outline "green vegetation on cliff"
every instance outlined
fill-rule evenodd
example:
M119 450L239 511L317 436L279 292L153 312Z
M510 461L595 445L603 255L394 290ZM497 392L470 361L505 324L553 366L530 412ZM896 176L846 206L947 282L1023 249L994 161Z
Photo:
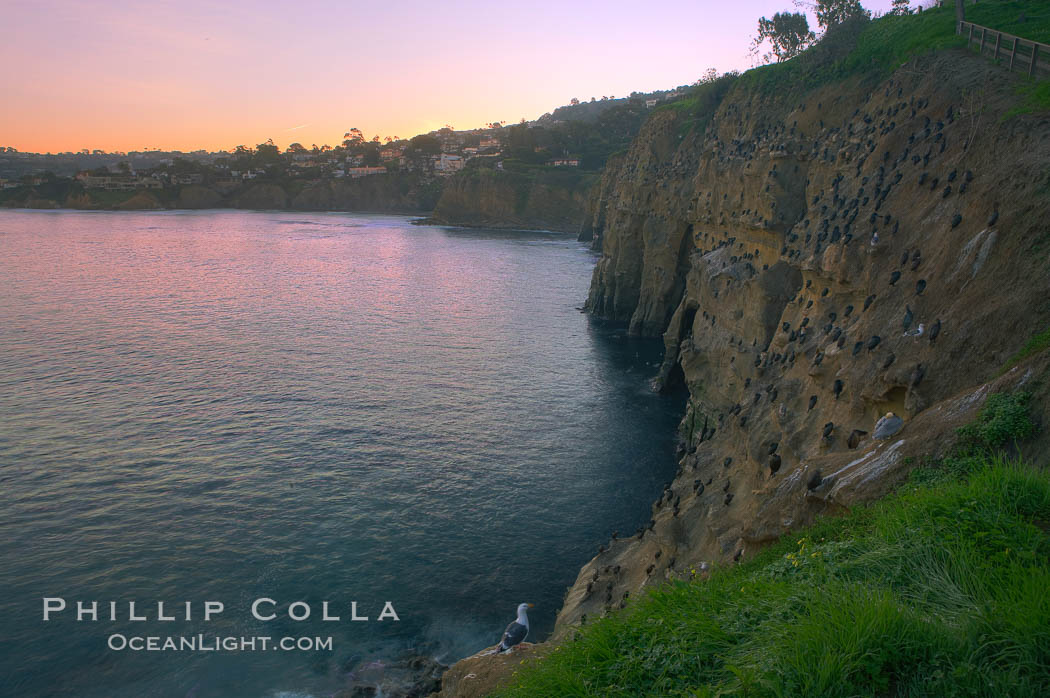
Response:
M809 89L837 80L860 75L875 80L880 79L913 57L947 48L965 46L965 39L955 33L954 7L948 2L944 7L930 9L921 13L900 16L890 15L871 21L864 18L854 18L831 28L820 42L793 60L766 66L749 71L742 76L744 84L768 91L782 92L786 89ZM1050 15L1045 2L1038 0L1001 0L966 6L968 21L1038 41L1050 41Z
M975 424L961 430L961 451L932 468L917 469L912 482L895 495L794 534L741 565L715 570L709 579L688 578L654 590L622 610L587 625L546 657L526 664L501 696L769 696L994 695L1033 696L1050 694L1050 513L1050 475L996 454L997 448L1032 431L1024 394L991 396Z

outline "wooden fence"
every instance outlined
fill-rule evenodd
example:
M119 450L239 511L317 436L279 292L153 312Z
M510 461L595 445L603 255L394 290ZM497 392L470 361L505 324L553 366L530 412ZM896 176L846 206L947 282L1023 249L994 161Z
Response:
M1004 64L1013 70L1020 70L1033 77L1043 77L1050 76L1050 45L1036 42L965 21L958 23L957 34L966 36L969 47L977 47L980 53Z

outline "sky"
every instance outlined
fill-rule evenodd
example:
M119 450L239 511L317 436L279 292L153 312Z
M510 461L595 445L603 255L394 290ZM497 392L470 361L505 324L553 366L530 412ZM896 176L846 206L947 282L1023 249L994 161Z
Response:
M583 100L670 88L696 81L708 67L722 72L751 67L748 49L759 17L794 8L790 0L706 1L536 0L529 2L385 0L381 2L346 0L225 0L0 0L0 13L6 30L0 45L0 144L23 151L60 152L97 148L108 151L226 149L273 140L282 149L291 143L339 145L348 129L358 127L367 135L409 137L448 125L458 129L483 127L487 122L532 120L576 97ZM886 12L891 0L861 0L870 11Z

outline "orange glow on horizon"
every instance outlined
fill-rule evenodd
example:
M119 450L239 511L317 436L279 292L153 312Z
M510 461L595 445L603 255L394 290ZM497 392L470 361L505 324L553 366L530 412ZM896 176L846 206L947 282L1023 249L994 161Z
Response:
M747 69L747 47L759 16L782 10L783 0L764 0L736 5L700 0L674 0L644 6L621 0L567 3L539 0L531 5L497 5L468 0L445 6L411 0L353 3L330 0L302 0L293 6L272 0L217 5L196 0L159 0L146 4L120 0L99 4L67 0L38 0L32 3L5 3L6 38L0 46L0 89L6 107L0 111L0 145L31 152L166 150L231 150L238 144L253 146L271 139L283 149L293 143L337 146L351 126L360 128L369 139L374 135L406 138L451 124L457 129L482 128L488 121L533 119L571 100L672 88L695 81L706 69ZM865 0L868 9L886 10L890 0Z

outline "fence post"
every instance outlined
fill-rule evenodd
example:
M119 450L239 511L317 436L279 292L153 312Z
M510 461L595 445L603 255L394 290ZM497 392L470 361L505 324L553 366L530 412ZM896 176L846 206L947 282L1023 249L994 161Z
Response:
M1014 36L1013 41L1012 48L1010 60L1010 69L1013 70L1017 51L1018 37Z
M997 32L995 45L994 56L994 60L997 62L999 58L1001 38L1002 36L1002 32Z
M1032 48L1032 53L1031 62L1029 68L1029 76L1034 76L1038 58L1039 44L1033 41Z
M979 55L983 55L985 44L985 39L987 31L986 27L981 27L981 37L979 51Z
M971 44L972 46L974 25L970 22L969 28L968 43L968 48Z

